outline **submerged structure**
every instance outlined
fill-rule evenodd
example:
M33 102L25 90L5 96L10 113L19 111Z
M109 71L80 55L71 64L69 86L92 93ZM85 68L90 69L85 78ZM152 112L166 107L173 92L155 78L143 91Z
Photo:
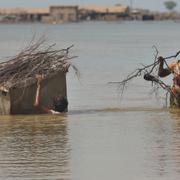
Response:
M38 43L32 44L27 48L17 55L8 61L0 63L0 115L17 114L39 114L38 109L33 106L36 92L36 82L35 75L39 74L43 74L44 78L41 83L41 92L40 103L47 107L52 107L52 101L53 97L58 95L67 96L66 79L66 74L71 64L70 60L76 56L69 57L69 53L70 47L66 49L54 50L54 45L44 48L44 40L40 40Z

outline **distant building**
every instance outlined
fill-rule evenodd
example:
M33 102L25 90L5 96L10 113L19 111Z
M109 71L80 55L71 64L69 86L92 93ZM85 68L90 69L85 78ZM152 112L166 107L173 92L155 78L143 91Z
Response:
M146 21L151 20L155 20L155 13L152 13L151 11L144 9L132 9L130 15L131 19L134 20L141 20Z
M49 17L49 8L30 8L26 10L27 14L26 20L29 22L29 21L32 22L40 22L44 19L42 18Z
M50 20L52 23L56 23L71 22L77 22L78 20L78 6L50 6L49 10L50 14Z
M129 15L129 7L127 6L118 5L114 6L101 6L93 5L91 6L85 6L81 7L79 13L80 19L85 20L115 20L124 19L128 17Z
M166 12L163 13L159 12L154 12L144 9L131 9L127 6L124 6L120 4L118 4L114 6L99 6L95 5L87 6L75 6L69 5L55 6L51 6L47 8L0 8L0 23L13 23L30 22L51 23L56 24L60 23L84 21L97 20L104 21L108 21L131 20L168 20L166 19L179 20L180 18L180 13L178 12L170 12L172 13Z
M32 8L24 9L26 8L9 8L3 9L5 8L0 8L0 22L10 23L23 22L40 22L44 16L49 16L49 9L47 8L42 9Z
M48 8L5 8L7 9L0 8L0 22L10 23L23 22L35 22L54 23L73 22L77 22L78 20L78 6L51 6Z

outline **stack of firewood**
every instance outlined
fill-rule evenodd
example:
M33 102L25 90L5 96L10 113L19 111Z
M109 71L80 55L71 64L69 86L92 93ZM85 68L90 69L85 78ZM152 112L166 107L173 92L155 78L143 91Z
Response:
M61 72L66 73L71 65L77 72L76 66L72 65L70 60L76 57L77 56L70 56L69 54L69 50L74 46L71 46L65 49L56 50L55 48L55 44L49 46L45 45L46 43L44 39L42 39L35 43L32 43L15 57L13 57L7 61L0 63L0 86L9 89L15 87L23 86L24 87L35 82L35 75L39 74L43 74L44 78L48 78L48 77L57 73L61 71Z

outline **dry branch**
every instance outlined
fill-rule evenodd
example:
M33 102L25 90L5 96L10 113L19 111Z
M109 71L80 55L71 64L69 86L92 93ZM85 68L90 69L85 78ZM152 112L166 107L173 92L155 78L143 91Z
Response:
M159 79L158 75L154 75L157 74L157 71L159 63L158 58L159 52L155 45L153 47L155 50L154 58L154 62L152 64L146 65L141 64L142 67L137 69L128 75L124 80L116 82L109 82L109 84L117 84L122 91L121 94L122 95L124 90L127 85L127 83L131 80L135 78L143 75L143 78L148 81L151 81L153 86L154 85L155 85L162 88L162 89L166 90L167 93L170 93L174 95L175 97L174 93L172 93L171 87L163 82L163 81ZM169 68L167 62L165 61L173 58L176 58L180 53L180 51L178 51L175 55L169 56L164 58L165 65Z
M45 39L41 38L38 42L31 42L28 47L27 47L17 55L14 57L5 62L0 63L0 86L5 88L8 89L21 86L22 87L24 87L30 84L34 83L36 74L43 74L45 78L47 78L59 72L61 72L66 73L71 65L72 65L70 60L77 57L78 56L71 56L70 57L69 52L73 45L65 49L56 50L55 48L55 44L49 45L50 46L45 46ZM74 64L73 67L75 69ZM76 71L78 71L77 69L76 67Z

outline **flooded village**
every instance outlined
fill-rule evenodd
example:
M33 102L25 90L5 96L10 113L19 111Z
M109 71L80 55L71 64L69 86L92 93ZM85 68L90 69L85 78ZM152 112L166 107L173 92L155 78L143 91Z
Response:
M180 180L180 174L180 39L180 5L178 0L176 5L167 0L123 0L119 1L105 0L83 0L79 1L71 0L0 0L0 148L0 180L120 180ZM162 3L166 1L170 3L169 9ZM112 2L124 2L124 4L113 5ZM100 5L85 5L93 2Z
M167 12L157 12L144 9L139 9L133 8L119 4L112 6L105 6L91 5L87 6L69 5L50 6L47 8L0 8L0 23L17 23L30 22L49 23L53 24L70 22L93 21L108 21L131 20L170 20L168 19L176 20L180 19L180 13L175 11Z

